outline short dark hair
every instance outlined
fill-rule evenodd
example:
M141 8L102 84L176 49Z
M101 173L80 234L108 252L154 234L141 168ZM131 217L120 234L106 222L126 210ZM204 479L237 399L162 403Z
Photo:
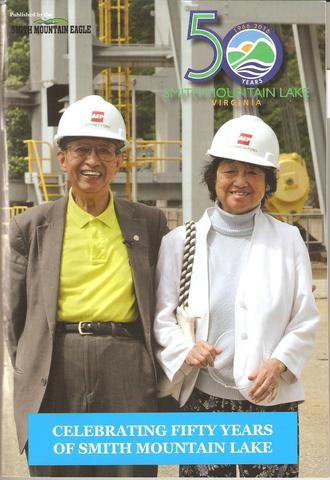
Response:
M218 168L221 162L229 159L214 157L211 161L207 162L204 167L202 173L202 181L207 185L209 192L209 196L212 201L216 201L217 197L215 188ZM272 167L258 166L260 168L265 172L265 194L261 202L262 207L266 200L276 191L277 185L277 178L276 169Z
M58 142L58 146L60 150L65 151L70 143L76 141L83 139L89 138L94 139L103 139L102 137L95 137L75 136L68 136L66 137L62 137ZM117 140L107 138L103 138L106 140L110 141L114 144L116 145L116 154L121 153L121 149L124 145L124 142Z

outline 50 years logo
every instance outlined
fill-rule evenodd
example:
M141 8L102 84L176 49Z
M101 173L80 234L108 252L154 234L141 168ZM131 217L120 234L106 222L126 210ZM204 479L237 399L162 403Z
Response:
M280 68L283 60L283 52L282 45L278 37L268 26L252 22L246 22L233 27L226 35L223 40L211 29L205 26L206 23L215 23L219 21L219 16L216 10L198 11L190 11L190 15L187 40L201 39L209 43L213 50L213 59L210 65L199 71L189 67L184 78L193 82L203 82L211 79L223 68L226 74L242 85L247 86L260 86L274 77Z

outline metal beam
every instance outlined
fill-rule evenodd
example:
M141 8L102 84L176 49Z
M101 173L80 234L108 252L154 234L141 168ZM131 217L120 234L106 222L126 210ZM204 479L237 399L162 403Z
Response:
M177 88L177 85L173 76L166 75L166 71L159 70L156 74L152 76L138 75L131 75L136 81L136 91L150 91L156 93L162 93L166 89L173 88L171 89Z
M40 104L39 92L23 92L15 90L10 90L5 89L5 93L6 105L9 106L32 107Z
M305 109L314 169L319 199L320 209L324 215L326 212L326 141L325 110L326 100L325 96L324 73L322 69L315 26L293 25L293 30L301 82L302 88L308 88L310 92L310 99L304 99Z
M180 25L180 8L179 4L180 0L166 0L169 15L170 23L170 30L171 42L173 51L174 59L174 63L178 85L177 85L180 89L181 85L181 48Z
M172 52L175 68L155 68L156 75L166 76L166 80L163 84L163 89L168 88L174 84L174 88L181 84L178 72L178 56L181 52L176 51L180 44L180 23L179 8L176 0L170 2L171 6L167 1L161 0L154 0L155 12L155 35L154 39L156 45L170 43L172 47ZM180 102L169 102L162 91L159 90L155 92L155 134L156 140L178 140L180 137ZM179 172L181 166L179 162L166 161L162 164L156 163L154 171L163 171L167 174L175 174ZM177 155L177 145L171 144L167 144L163 146L163 151L165 156L174 157ZM166 200L156 196L156 205L166 207Z
M93 78L91 65L92 65L92 35L68 35L69 73L69 89L70 103L93 93ZM70 0L68 3L68 19L70 24L80 24L84 25L92 24L92 0L84 0L84 8L81 8L81 2L78 0Z
M236 25L245 21L270 23L293 24L325 24L325 2L321 0L251 0L247 1L241 0L234 1L226 0L227 1L217 0L198 1L184 0L185 9L218 10L220 16L225 24ZM217 30L216 26L212 24L212 29Z
M195 101L192 96L181 99L182 113L182 194L183 216L184 221L191 220L198 220L205 209L211 205L208 199L207 188L201 185L200 178L202 167L206 159L206 153L214 133L214 108L211 102L205 102ZM186 41L186 37L189 20L189 12L182 3L181 14L181 45L182 51L181 56L182 60L181 71L186 72L191 65L196 65L201 58L203 59L207 53L204 44L207 42L197 42L192 49L192 42ZM191 88L191 82L183 78L182 81L182 88ZM207 86L213 86L212 81Z
M94 69L99 70L110 67L126 66L127 67L173 67L173 55L172 50L169 46L155 45L132 45L108 46L94 45L93 48L93 63Z
M326 114L327 118L326 122L327 128L327 170L326 174L327 196L327 212L330 212L330 196L329 192L330 180L330 167L329 169L330 161L330 98L330 48L326 48L326 67L327 103ZM329 231L329 227L328 214L325 218L325 228L326 244L328 247ZM326 19L327 25L330 25L330 4L327 2L326 9ZM330 32L328 28L326 30L326 46L328 47L330 44ZM328 279L330 274L330 262L328 262ZM329 345L330 343L330 328L329 330ZM330 368L329 370L329 380L330 378Z
M156 93L163 93L165 89L174 89L178 87L175 80L167 75L162 75L158 73L154 75L131 75L131 80L136 80L136 91L146 91ZM113 73L112 78L112 90L118 90L118 85L119 81L117 75ZM100 88L101 82L100 78L96 77L93 82L94 90L98 90Z

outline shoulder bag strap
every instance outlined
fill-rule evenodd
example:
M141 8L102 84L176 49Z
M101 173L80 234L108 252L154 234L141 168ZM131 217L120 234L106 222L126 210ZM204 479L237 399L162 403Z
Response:
M183 259L180 282L179 306L188 307L188 299L190 286L191 276L195 252L196 232L195 222L191 221L185 223L186 231L186 236L184 248Z

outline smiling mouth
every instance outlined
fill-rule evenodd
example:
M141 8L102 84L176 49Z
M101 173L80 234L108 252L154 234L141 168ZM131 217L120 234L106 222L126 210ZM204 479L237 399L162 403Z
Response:
M82 176L97 178L101 177L102 174L100 172L89 170L84 170L80 172Z
M246 197L251 194L248 192L232 191L230 191L231 194L237 196L242 197Z

